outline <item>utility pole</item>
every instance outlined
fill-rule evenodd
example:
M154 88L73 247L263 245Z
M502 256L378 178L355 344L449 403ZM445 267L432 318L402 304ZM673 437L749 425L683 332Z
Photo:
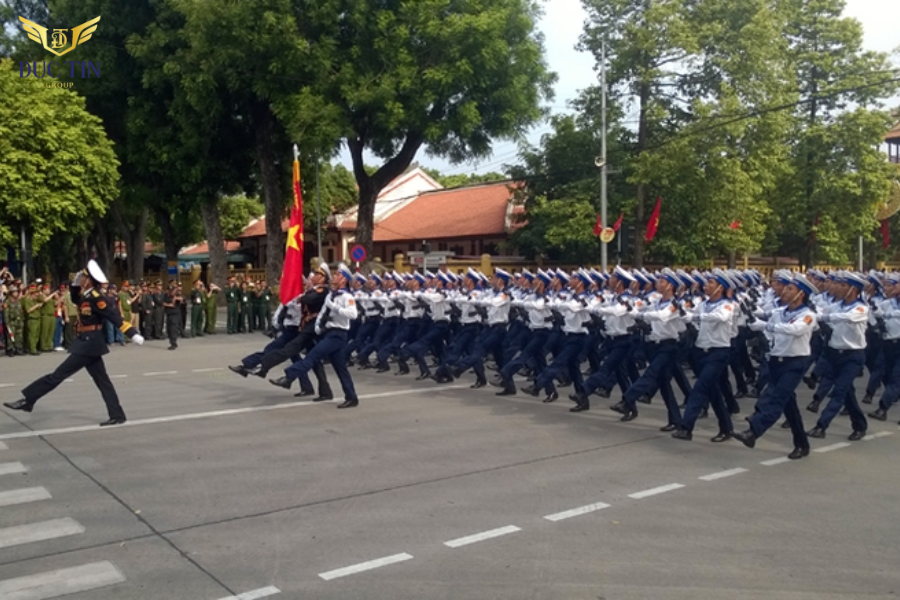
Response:
M604 40L601 49L601 152L599 163L601 174L601 219L604 227L608 227L607 208L607 102L606 75L606 45ZM603 272L606 272L608 267L608 243L603 240L601 248L601 265Z
M316 161L316 168L315 172L316 180L316 204L317 212L316 210L317 218L317 256L323 259L322 244L321 208L320 182L319 181L319 160L317 156Z

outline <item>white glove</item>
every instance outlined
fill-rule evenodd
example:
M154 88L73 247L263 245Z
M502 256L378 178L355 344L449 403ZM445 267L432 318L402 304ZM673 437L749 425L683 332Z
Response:
M132 342L138 345L143 345L145 340L144 337L139 334L135 334L131 339Z

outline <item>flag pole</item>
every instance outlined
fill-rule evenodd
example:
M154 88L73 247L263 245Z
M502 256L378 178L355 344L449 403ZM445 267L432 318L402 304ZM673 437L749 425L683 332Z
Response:
M600 156L601 163L600 167L601 173L601 215L604 226L608 223L607 216L607 130L606 81L606 44L604 40L601 49L601 158ZM608 242L602 242L601 247L601 265L603 273L607 272L608 262Z

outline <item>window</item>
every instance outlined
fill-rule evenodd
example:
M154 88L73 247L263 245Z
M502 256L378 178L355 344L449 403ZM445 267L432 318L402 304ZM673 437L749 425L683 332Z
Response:
M446 251L447 249L447 244L443 242L439 242L438 245L438 251Z

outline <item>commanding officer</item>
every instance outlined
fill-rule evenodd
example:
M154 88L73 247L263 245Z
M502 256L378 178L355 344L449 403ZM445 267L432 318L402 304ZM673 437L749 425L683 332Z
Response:
M794 439L794 450L788 455L788 459L799 459L808 456L810 447L796 400L795 392L807 368L811 351L810 340L817 326L815 315L809 303L810 296L817 293L817 289L804 275L798 275L783 289L781 297L783 305L772 313L768 323L760 321L750 323L749 327L754 330L766 330L770 335L769 380L757 404L757 411L749 420L750 427L747 431L734 433L734 437L750 448L754 448L756 440L775 424L783 412L791 428Z
M849 413L853 430L848 439L852 441L861 440L865 435L867 428L867 420L857 401L853 384L854 378L861 376L865 358L866 339L865 335L869 317L869 307L860 297L867 280L853 272L845 272L835 281L835 295L842 300L839 304L835 304L820 318L821 322L829 324L833 331L824 354L832 370L834 382L830 395L830 401L820 416L815 427L808 432L809 437L824 438L826 430L835 416L845 407Z
M53 373L43 376L22 390L23 399L3 405L9 408L30 413L38 400L82 368L86 369L100 391L107 408L109 419L99 425L104 426L126 423L126 417L105 368L102 356L109 352L105 339L103 329L104 320L109 320L134 342L140 346L145 340L129 323L123 322L120 314L95 288L108 280L96 262L90 260L86 269L77 274L70 291L73 301L78 307L77 336L70 350L70 355Z
M227 309L227 334L233 334L238 332L239 306L239 300L240 290L238 289L236 281L234 277L228 277L227 281L227 285L224 292Z
M731 345L731 334L734 308L724 296L725 291L730 284L728 278L719 269L706 281L704 289L708 299L699 305L692 318L699 326L694 352L694 360L698 367L696 383L687 399L684 414L677 430L671 434L674 439L691 440L693 428L698 417L707 404L711 404L718 419L719 432L711 441L722 442L732 438L733 428L731 418L719 390L719 382L723 371L727 368Z
M163 339L164 333L164 328L165 310L163 305L165 300L165 293L163 289L162 281L157 280L155 283L155 290L153 294L153 298L154 304L152 314L155 339Z
M285 371L285 376L275 380L269 380L274 385L289 389L293 380L299 378L305 387L312 387L307 373L324 359L329 359L341 383L346 400L338 408L356 407L359 403L350 373L343 355L351 322L359 316L353 295L347 290L347 284L353 273L345 264L341 263L331 281L331 292L327 297L315 321L315 332L322 337L304 359L289 366Z
M207 295L202 283L199 279L194 282L190 297L191 312L190 325L191 337L203 337L203 320L205 305L207 299Z
M42 305L39 296L39 290L35 284L29 284L26 297L22 301L22 306L25 316L26 336L25 341L29 355L38 355L38 345L40 337L41 321L40 309Z
M6 353L10 356L14 356L18 354L24 354L24 327L25 321L21 303L19 296L19 289L16 287L12 287L6 300L2 307L3 317L3 321L6 327L8 343L6 349Z

